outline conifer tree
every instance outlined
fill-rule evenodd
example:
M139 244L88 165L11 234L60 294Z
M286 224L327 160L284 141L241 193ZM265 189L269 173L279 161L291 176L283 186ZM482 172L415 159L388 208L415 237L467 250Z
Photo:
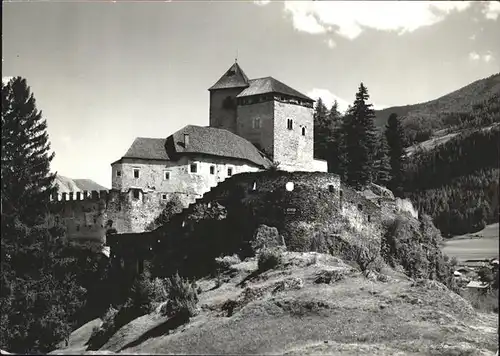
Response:
M1 159L2 215L15 216L23 222L30 226L34 225L43 218L50 200L50 195L57 190L54 184L56 174L50 174L50 163L54 157L54 153L49 153L50 145L47 130L47 123L42 117L42 112L37 110L35 99L25 79L17 76L6 83L2 83L2 116L1 120L2 130Z
M391 180L389 183L389 189L391 189L396 196L402 196L403 192L404 174L404 166L406 159L406 154L404 146L404 132L400 121L395 113L392 113L389 117L385 132L385 135L389 149L389 153L391 169Z
M376 137L375 128L373 120L375 115L372 105L368 103L369 95L366 87L361 83L357 92L355 101L346 113L342 125L342 131L346 162L345 163L346 169L347 183L358 189L371 182L374 175L374 158L376 143Z
M336 100L335 100L328 114L330 127L329 132L330 137L329 140L329 146L327 159L328 163L328 168L329 172L340 174L342 173L341 150L342 139L341 134L340 126L341 124L342 116L338 109L338 104Z
M377 184L387 187L391 179L391 167L390 162L388 145L384 134L380 134L380 141L375 161L375 171L374 169L375 176L375 180Z
M328 154L328 143L330 132L329 133L328 113L328 109L324 104L322 99L318 97L314 110L314 156L322 159L326 159Z

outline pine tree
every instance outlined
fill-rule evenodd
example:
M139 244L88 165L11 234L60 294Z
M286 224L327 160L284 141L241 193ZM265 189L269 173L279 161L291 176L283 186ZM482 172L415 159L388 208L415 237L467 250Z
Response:
M37 110L35 98L27 85L26 80L20 77L12 78L8 83L2 83L2 116L1 120L2 128L1 174L2 198L2 215L15 216L30 226L40 222L47 210L51 194L57 191L54 182L56 174L50 174L50 163L54 157L54 153L49 153L50 147L46 120L42 119L42 112Z
M385 132L385 136L389 147L389 153L391 169L391 180L389 183L389 189L391 189L395 195L401 197L403 193L404 175L404 167L406 160L406 154L404 146L404 142L405 138L403 128L400 121L395 113L392 113L389 117Z
M380 143L377 152L375 163L375 180L377 184L387 187L391 179L391 168L389 154L389 150L387 142L383 133L380 137Z
M342 116L338 109L338 104L336 100L335 100L330 110L328 115L330 128L329 131L330 138L329 141L329 146L327 159L328 163L328 171L342 175L342 162L341 147L342 143L341 128L341 124Z
M321 98L318 98L314 111L314 157L322 159L326 159L328 154L328 140L329 136L328 127L328 111Z
M375 113L372 107L372 104L368 104L369 95L366 87L361 83L352 107L347 111L342 124L342 131L345 154L347 183L358 189L359 189L372 181L374 174L374 159L376 144L376 136L374 122Z

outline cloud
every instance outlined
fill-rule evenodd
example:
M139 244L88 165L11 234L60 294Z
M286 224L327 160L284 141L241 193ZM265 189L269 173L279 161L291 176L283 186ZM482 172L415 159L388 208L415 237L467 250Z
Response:
M343 99L326 89L314 88L306 94L306 95L315 100L321 98L326 107L330 109L333 104L335 100L337 100L339 113L340 112L344 114L350 104L351 106L353 102L346 101L348 100ZM379 105L372 102L374 110L381 110L387 107L383 105Z
M11 80L15 77L9 76L5 76L7 77L2 77L2 83L5 85Z
M318 98L321 98L328 109L330 109L333 104L335 100L337 100L338 106L338 110L343 113L351 103L343 99L332 93L326 89L314 88L306 94L306 95L315 100L318 100Z
M255 0L254 3L255 4L260 6L264 6L270 3L270 0Z
M337 46L336 42L332 39L328 39L326 42L329 48L333 49L334 48Z
M478 60L480 59L480 55L476 52L474 51L469 53L469 58L474 61Z
M495 20L499 17L500 13L500 2L496 1L489 1L487 6L482 11L486 18L491 20Z
M464 1L435 1L431 2L413 1L409 2L393 1L360 2L348 1L285 1L284 8L285 12L291 15L294 28L299 31L315 34L328 33L334 33L351 40L356 38L367 28L385 31L395 31L400 34L414 31L418 28L435 24L443 20L453 11L462 11L470 7L472 2ZM497 5L489 4L484 16L498 16Z
M494 58L491 52L489 51L482 55L474 51L469 53L469 59L473 61L477 61L481 60L487 63L494 59Z

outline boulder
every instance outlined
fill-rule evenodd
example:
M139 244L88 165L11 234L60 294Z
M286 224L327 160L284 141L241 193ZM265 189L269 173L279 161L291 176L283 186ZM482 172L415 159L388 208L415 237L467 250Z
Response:
M278 233L278 229L275 227L271 227L262 224L255 230L253 239L251 245L252 248L255 253L259 253L262 249L267 248L281 248L286 249L286 245L283 237Z

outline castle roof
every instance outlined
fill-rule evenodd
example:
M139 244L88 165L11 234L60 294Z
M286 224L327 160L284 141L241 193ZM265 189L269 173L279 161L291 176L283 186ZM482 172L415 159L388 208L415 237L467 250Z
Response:
M248 87L249 83L248 78L241 68L237 63L234 63L222 77L211 87L207 90L225 89L232 88L241 88Z
M167 153L165 147L165 139L159 138L153 138L137 137L123 157L124 158L156 159L159 160L169 160L170 158Z
M202 154L229 158L246 160L262 167L269 167L270 162L252 143L241 137L226 130L210 127L204 127L192 125L187 125L170 136L166 139L137 137L132 144L126 153L122 158L133 158L153 160L167 160L176 159L171 156L186 154ZM185 134L189 135L189 141L187 145L185 143Z
M305 100L313 102L314 100L281 82L272 77L265 77L263 78L253 79L249 81L249 86L240 93L237 97L244 97L262 94L271 93L276 93L283 94L299 98Z
M175 152L178 154L187 153L198 153L217 156L240 159L246 160L263 167L268 167L270 162L252 143L241 137L227 130L210 127L204 127L192 125L188 125L183 128L172 135ZM184 143L184 135L189 134L189 142L186 146Z

